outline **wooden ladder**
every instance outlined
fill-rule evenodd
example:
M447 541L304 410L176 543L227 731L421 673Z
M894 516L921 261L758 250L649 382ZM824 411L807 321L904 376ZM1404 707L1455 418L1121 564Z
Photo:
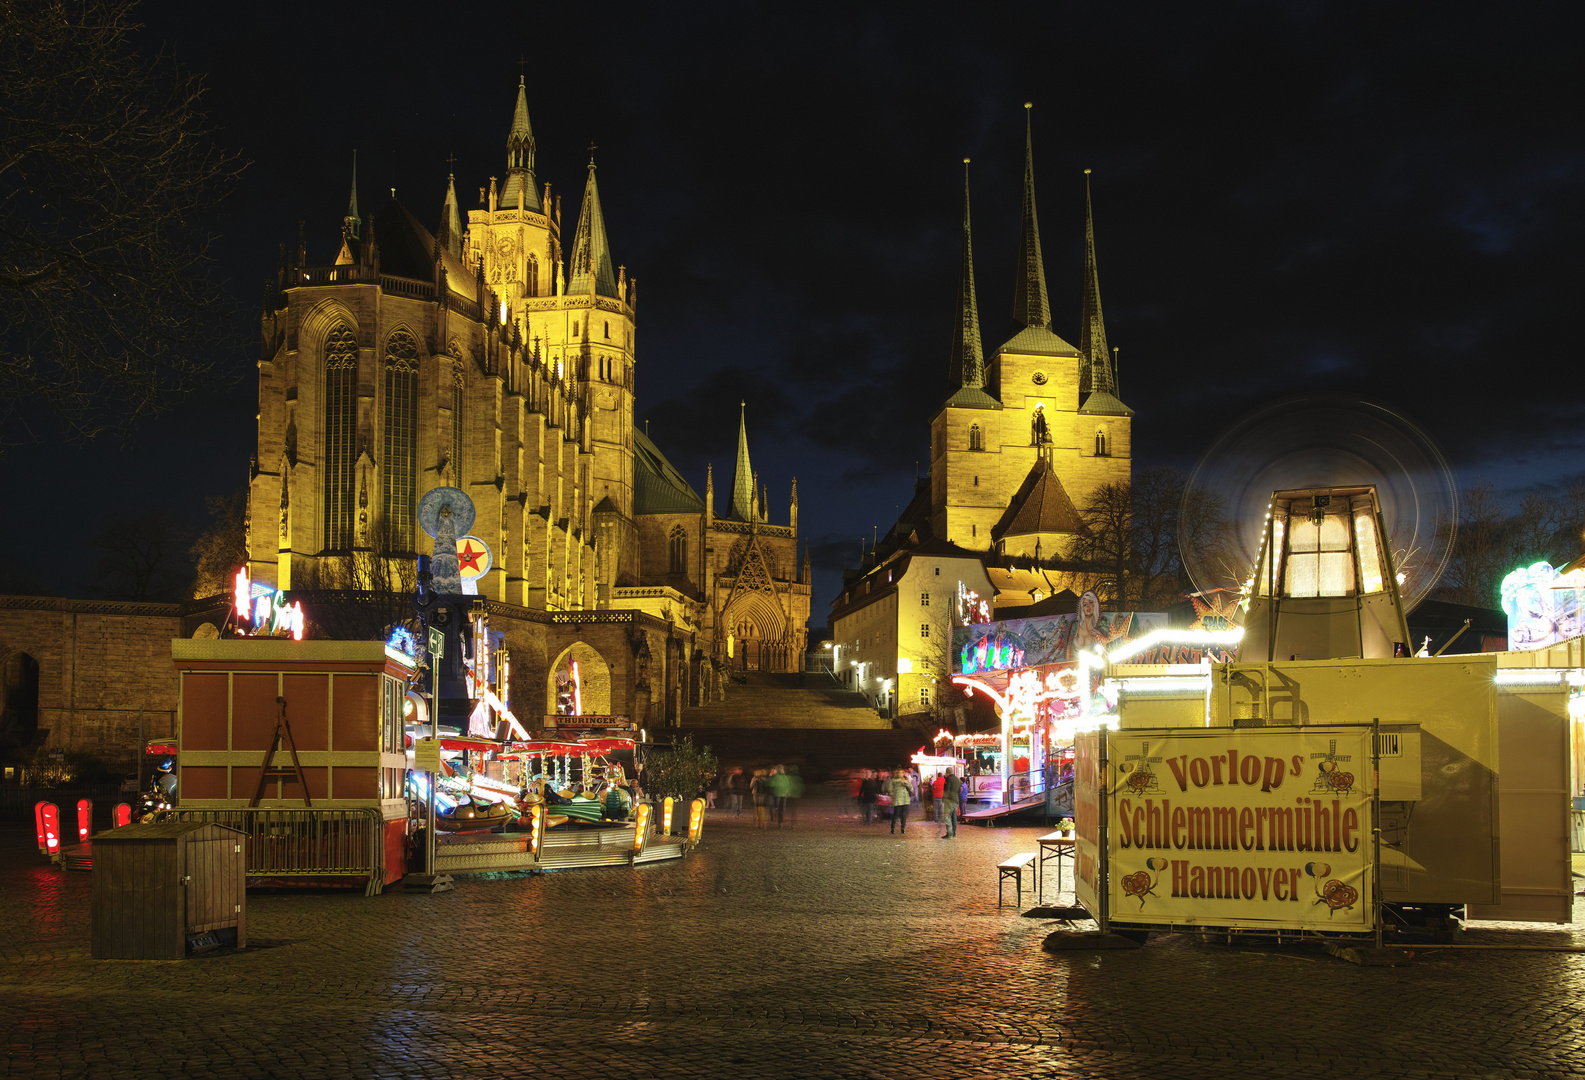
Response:
M286 713L286 702L284 697L277 697L278 711L277 723L264 759L257 788L249 807L257 807L263 797L266 785L271 780L293 780L302 788L304 804L311 808L312 803ZM274 755L279 750L283 735L290 752L291 766L278 766L273 764Z

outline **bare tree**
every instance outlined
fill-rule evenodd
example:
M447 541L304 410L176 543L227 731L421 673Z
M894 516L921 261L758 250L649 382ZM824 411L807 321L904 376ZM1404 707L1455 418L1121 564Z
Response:
M239 159L213 145L199 109L205 87L164 56L144 57L137 50L131 0L48 0L0 4L0 434L28 426L25 418L42 406L75 438L90 438L106 430L126 433L137 421L191 392L213 376L213 350L219 341L220 291L211 276L203 223L240 172Z
M1492 609L1498 605L1502 577L1512 570L1544 559L1560 566L1580 556L1585 525L1585 485L1578 484L1561 494L1529 493L1512 513L1506 510L1490 482L1463 491L1460 496L1460 513L1451 556L1434 594L1440 600Z
M410 542L397 542L383 521L377 521L370 530L368 546L338 555L321 557L312 578L304 582L305 589L293 588L292 593L304 600L305 613L314 626L314 637L344 640L377 640L386 638L394 624L416 628L417 622L412 603L417 584L416 559L401 549L411 547Z
M93 537L92 544L99 552L94 575L94 587L107 599L139 601L177 601L183 596L191 569L183 557L189 537L169 510L157 509L112 519Z
M247 563L246 524L248 489L245 485L229 495L211 497L206 500L206 507L211 519L210 527L200 533L189 551L197 572L190 594L195 598L204 598L229 591L235 572Z
M1082 575L1105 603L1115 610L1122 610L1128 603L1134 563L1133 532L1133 499L1129 483L1104 484L1093 492L1079 510L1084 529L1071 540L1064 555L1067 560L1086 569Z

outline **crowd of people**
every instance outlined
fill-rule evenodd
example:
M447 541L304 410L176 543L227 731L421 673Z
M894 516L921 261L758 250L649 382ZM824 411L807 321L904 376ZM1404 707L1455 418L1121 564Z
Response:
M888 807L891 832L905 834L912 808L920 806L923 820L939 822L942 826L941 839L956 838L957 824L966 809L967 788L954 767L949 767L928 779L922 778L919 770L909 765L890 771L863 770L849 778L849 793L865 826L883 820Z
M776 765L768 768L756 769L745 778L743 768L733 769L724 776L717 791L707 792L707 808L715 808L715 799L719 798L725 801L724 809L736 816L742 814L745 794L749 799L756 829L768 829L773 821L778 829L796 824L796 804L804 793L804 783L795 766Z

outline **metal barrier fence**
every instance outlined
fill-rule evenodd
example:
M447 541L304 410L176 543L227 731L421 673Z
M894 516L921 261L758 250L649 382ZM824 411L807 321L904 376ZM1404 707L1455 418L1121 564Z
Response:
M136 794L123 791L119 783L103 784L74 784L53 788L0 785L0 821L32 821L35 802L42 800L55 803L61 807L74 807L78 799L87 798L94 801L96 818L107 820L115 803L124 801L131 802L136 800Z
M209 822L235 829L246 835L246 874L251 877L284 878L366 878L365 895L374 896L383 890L384 860L384 816L375 808L332 809L260 808L197 810L179 808L171 813L175 820Z

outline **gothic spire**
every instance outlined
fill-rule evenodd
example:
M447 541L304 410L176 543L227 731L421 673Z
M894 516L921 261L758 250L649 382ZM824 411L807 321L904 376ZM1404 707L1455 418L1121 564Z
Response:
M1015 280L1013 318L1016 329L1048 325L1050 311L1037 218L1034 185L1032 147L1031 103L1026 101L1026 145L1023 187L1022 226Z
M595 293L615 299L619 299L595 174L595 166L591 158L585 193L572 247L570 278L567 288L568 295Z
M965 158L963 235L962 264L957 309L957 319L950 357L949 377L954 386L980 388L984 386L984 362L977 311L970 224L968 174L969 159Z
M1086 361L1085 368L1081 375L1081 393L1101 391L1112 393L1114 389L1111 367L1111 359L1106 337L1099 289L1090 188L1090 170L1085 168L1086 193L1085 273L1082 320L1079 349Z
M746 433L746 401L740 403L740 426L734 475L728 516L747 522L756 519L754 502L756 497L754 475L750 462Z
M534 174L536 145L529 118L524 78L520 75L520 83L507 145L508 153L508 166L507 175L498 198L497 206L502 209L524 209L538 212L542 210Z
M351 238L356 239L360 238L362 220L359 214L357 200L356 161L356 150L354 150L350 197L348 209L344 219L344 233Z
M439 244L457 258L461 258L462 232L459 209L454 184L454 175L448 175L448 181L437 239Z

